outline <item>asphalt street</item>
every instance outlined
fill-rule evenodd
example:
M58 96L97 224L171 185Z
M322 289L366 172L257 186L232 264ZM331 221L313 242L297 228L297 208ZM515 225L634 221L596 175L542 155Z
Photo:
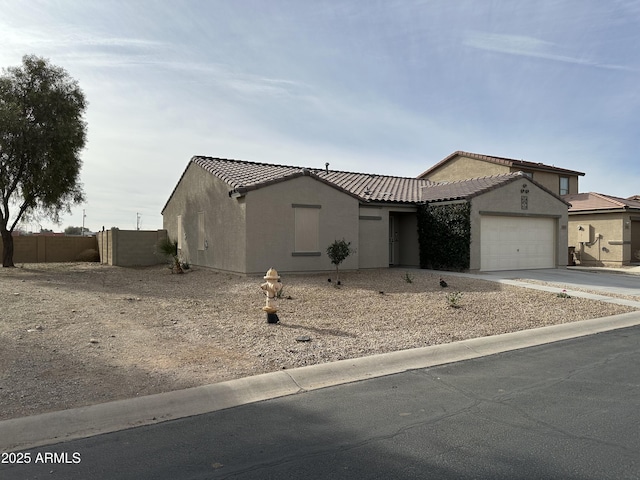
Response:
M640 471L640 327L636 326L438 366L356 382L245 405L202 415L16 452L0 465L1 479L168 479L384 479L639 479ZM31 463L15 464L20 454Z

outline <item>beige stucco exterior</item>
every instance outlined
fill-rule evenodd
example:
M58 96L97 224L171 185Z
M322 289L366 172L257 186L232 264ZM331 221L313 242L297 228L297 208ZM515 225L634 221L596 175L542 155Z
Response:
M544 187L558 195L560 195L560 178L564 177L568 178L569 184L569 194L578 193L578 177L574 175L562 175L557 173L541 171L536 171L534 172L529 172L532 176L533 179ZM512 167L510 171L518 171L518 168Z
M310 271L322 271L334 268L326 254L327 247L336 240L346 239L356 251L340 265L340 269L357 269L359 265L359 225L357 220L359 203L357 199L343 192L309 176L302 176L246 192L246 244L247 252L246 273L261 273L273 266L279 271L295 272ZM294 247L295 241L294 218L295 208L315 208L319 210L319 235L317 252L296 252Z
M578 176L569 174L553 172L541 170L523 169L522 167L499 164L484 160L457 155L452 158L428 174L427 178L432 181L437 182L455 181L494 175L510 173L521 171L531 175L534 180L541 185L557 195L560 195L560 178L564 177L568 178L569 184L569 194L578 193Z
M389 266L400 266L419 267L419 245L418 240L416 207L412 205L375 205L365 204L360 206L359 213L359 268L385 268Z
M568 258L567 238L568 213L566 204L523 177L522 180L514 181L497 189L485 193L471 199L471 237L470 260L470 271L480 271L481 260L480 256L481 248L481 216L495 215L523 217L540 217L553 218L556 226L556 232L555 245L549 248L555 248L556 267L566 267ZM527 210L522 209L522 195L527 195ZM524 194L522 190L529 190Z
M640 250L640 214L621 211L601 212L595 213L574 213L569 216L569 232L568 241L570 246L574 246L576 250L576 259L578 264L586 266L605 266L615 267L632 263L640 263L640 259L634 257L634 253Z
M272 266L283 272L312 271L326 271L334 268L326 254L326 248L335 240L345 239L350 242L356 251L340 265L344 269L357 269L359 265L359 243L358 200L353 197L311 177L303 176L249 191L240 196L229 196L230 186L204 171L198 165L190 164L163 212L163 225L171 239L178 239L178 217L181 216L183 236L179 253L182 260L224 271L252 274L263 273ZM319 235L317 252L295 252L294 208L317 208L319 212ZM204 248L199 248L198 240L200 219L204 219Z
M163 212L163 227L168 233L170 239L178 240L178 219L181 215L183 237L180 242L182 247L179 253L182 260L198 265L210 267L225 271L238 272L247 272L246 248L247 244L246 219L246 198L233 199L228 196L229 187L226 183L210 174L195 164L190 163ZM204 212L204 231L205 249L200 249L197 241L199 233L199 212Z
M431 172L428 176L428 180L435 182L454 181L508 173L510 172L510 168L507 166L460 156L456 156L445 164Z

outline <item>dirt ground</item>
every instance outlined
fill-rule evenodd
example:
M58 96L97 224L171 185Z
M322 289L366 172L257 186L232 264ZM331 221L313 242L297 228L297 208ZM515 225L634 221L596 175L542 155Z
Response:
M341 288L328 281L329 274L283 276L283 298L278 302L280 324L268 324L261 308L266 300L259 286L264 280L260 277L241 277L193 267L184 275L173 274L165 265L142 268L122 268L89 263L27 264L0 271L0 420L196 386L278 370L537 327L623 313L632 308L578 298L564 298L553 293L510 287L483 280L441 275L449 287L441 288L438 275L419 270L386 269L342 274ZM457 308L450 306L459 291Z

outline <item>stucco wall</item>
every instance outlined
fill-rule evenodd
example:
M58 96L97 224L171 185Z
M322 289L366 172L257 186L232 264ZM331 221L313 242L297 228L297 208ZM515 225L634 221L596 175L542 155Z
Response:
M389 216L394 216L398 242L396 250L396 265L417 267L419 263L419 244L418 240L416 207L412 205L360 205L360 245L359 268L387 268L390 262L389 253Z
M459 156L452 159L444 165L431 173L426 179L436 182L445 181L452 181L509 173L510 171L509 167L504 165L500 165L489 162Z
M533 173L533 179L544 187L559 196L559 176L556 174L545 172L541 172L537 171ZM514 173L523 169L515 167L511 169Z
M274 267L279 271L299 272L304 271L329 271L334 268L326 254L327 247L336 240L345 239L357 250L340 265L341 269L357 269L359 265L359 241L358 200L332 187L309 176L302 176L247 192L246 196L247 252L246 273L264 273L269 267ZM294 205L310 205L319 207L319 240L318 248L320 255L299 255L295 250L295 212Z
M578 193L578 176L562 175L556 173L536 171L533 174L533 179L544 187L557 195L560 195L560 177L565 177L569 178L569 194L573 194ZM511 170L514 172L521 170L520 168L515 167Z
M631 263L640 263L640 215L631 215L631 223L630 227L631 231Z
M637 250L640 246L636 225L631 219L634 216L624 212L604 212L595 214L574 214L569 216L569 245L576 247L577 258L581 265L590 266L614 266L626 265L637 260L633 258L634 244L638 244ZM590 228L592 233L591 238L580 232L589 232Z
M481 236L480 225L482 215L488 215L492 213L510 214L516 216L543 216L556 218L556 243L555 247L556 265L561 268L567 266L568 252L568 239L567 235L568 209L566 204L530 182L526 177L522 178L496 189L471 199L471 237L470 270L475 271L480 269ZM522 189L530 191L526 194L528 198L528 207L525 211L521 207Z
M178 235L178 215L182 215L183 236L180 254L181 259L192 264L233 272L246 272L245 248L246 244L245 213L245 199L230 198L228 194L230 187L225 183L204 170L196 164L190 163L163 213L163 226L167 231L170 239L176 240ZM204 249L198 249L199 225L199 212L203 212L204 222Z
M388 209L378 206L372 207L364 205L359 208L359 268L385 268L389 266L389 241L388 237L389 227Z

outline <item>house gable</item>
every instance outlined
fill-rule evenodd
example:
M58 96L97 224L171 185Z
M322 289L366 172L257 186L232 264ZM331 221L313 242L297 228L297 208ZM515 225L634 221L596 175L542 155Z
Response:
M194 163L189 163L162 211L163 219L163 228L167 230L170 239L179 241L181 248L180 255L182 259L195 265L214 266L220 270L245 272L246 266L246 202L230 199L228 195L228 184L213 175L202 175L202 169Z
M326 255L326 249L333 241L344 239L356 247L359 239L359 201L350 194L343 192L312 176L303 175L247 192L244 202L246 206L247 262L247 272L261 272L274 265L284 271L320 271L330 268L331 264ZM344 269L358 269L358 254L357 250L344 263ZM312 235L302 245L297 235ZM300 221L308 225L299 225Z
M570 205L564 199L527 176L521 172L512 173L475 178L468 179L451 182L443 182L423 188L422 197L422 202L436 202L462 200L468 200L514 182L521 181L525 184L530 184L535 186L565 205L565 208ZM524 191L528 187L523 187Z

